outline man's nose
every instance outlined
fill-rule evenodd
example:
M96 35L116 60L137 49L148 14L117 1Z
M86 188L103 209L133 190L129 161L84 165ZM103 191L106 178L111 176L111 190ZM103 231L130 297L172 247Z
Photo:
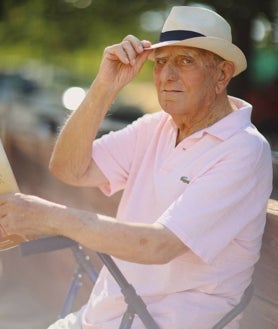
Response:
M177 80L178 78L178 72L176 66L175 67L174 63L168 63L164 66L163 71L163 75L164 79L169 80Z

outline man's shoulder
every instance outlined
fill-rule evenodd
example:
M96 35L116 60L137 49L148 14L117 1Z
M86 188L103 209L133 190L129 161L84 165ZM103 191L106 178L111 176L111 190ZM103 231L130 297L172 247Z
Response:
M255 150L259 148L262 148L270 151L270 146L267 140L263 134L251 123L251 124L246 127L239 136L241 143L245 144L250 148Z
M168 122L170 119L168 114L161 110L156 112L150 113L146 113L135 122L133 123L139 127L139 128L146 129L150 128L153 132L157 126L162 125Z
M253 124L251 124L242 129L232 136L226 142L227 151L232 152L234 157L244 160L244 159L254 167L255 164L261 162L271 162L271 149L269 144L267 140L257 129Z
M160 110L155 112L150 113L146 113L138 120L141 120L147 123L152 122L161 122L159 121L167 119L167 115L168 116L164 111Z

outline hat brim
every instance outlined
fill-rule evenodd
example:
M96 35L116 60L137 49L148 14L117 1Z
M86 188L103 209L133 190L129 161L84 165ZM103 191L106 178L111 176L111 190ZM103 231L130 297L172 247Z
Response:
M196 37L184 40L176 40L160 42L155 44L148 48L154 50L158 48L169 46L182 46L193 47L202 49L207 50L213 53L218 55L224 59L233 62L235 67L235 71L233 77L239 74L247 68L247 63L246 58L242 51L236 46L230 42L223 39L212 37ZM154 60L154 53L152 52L149 56L149 60Z

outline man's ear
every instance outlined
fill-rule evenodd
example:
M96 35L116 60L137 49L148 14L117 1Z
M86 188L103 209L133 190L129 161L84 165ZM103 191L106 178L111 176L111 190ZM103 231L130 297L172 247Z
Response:
M220 62L217 67L218 69L218 75L215 87L216 94L221 94L227 87L234 74L235 70L234 64L232 62L223 60L223 61Z

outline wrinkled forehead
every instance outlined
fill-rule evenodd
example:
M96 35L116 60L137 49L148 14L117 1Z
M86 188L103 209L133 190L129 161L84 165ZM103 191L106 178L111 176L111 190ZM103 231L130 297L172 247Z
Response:
M216 56L215 54L211 52L204 49L197 48L184 46L175 45L173 46L166 46L158 48L154 50L154 58L166 56L168 57L169 55L174 56L178 56L180 55L185 56L189 56L198 58L211 57Z

